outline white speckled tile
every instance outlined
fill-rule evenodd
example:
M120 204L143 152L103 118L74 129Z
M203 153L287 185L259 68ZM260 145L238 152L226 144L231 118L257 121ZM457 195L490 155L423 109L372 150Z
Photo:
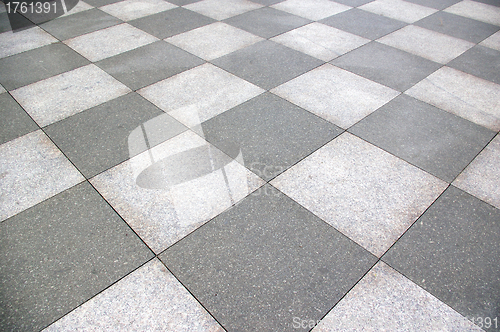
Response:
M484 80L449 67L443 67L423 80L407 91L405 93L449 112L496 131L500 130L500 89L500 85Z
M41 127L63 119L77 113L128 93L132 90L119 82L96 66L92 64L28 85L15 90L11 92L13 96L33 118Z
M6 92L6 91L4 87L0 85L0 94Z
M500 7L498 7L479 2L467 0L464 0L444 10L446 12L466 17L495 25L500 26Z
M271 90L271 92L343 128L348 128L383 105L397 96L399 92L329 64L325 64Z
M293 30L273 38L271 40L324 61L329 61L337 57L363 45L371 41L350 33L315 22Z
M193 127L264 92L264 90L221 69L211 64L206 64L192 69L142 89L138 91L141 95L188 127Z
M222 328L215 320L177 280L164 266L157 258L149 262L95 297L85 303L44 330L45 332L68 331L189 331L224 332Z
M241 14L251 10L257 9L263 7L262 5L246 0L203 0L187 5L183 7L198 13L212 18L218 20L223 20L233 16Z
M453 183L457 187L487 202L500 209L500 137L498 134L472 162L457 178Z
M243 198L262 185L263 181L236 161L231 159L193 132L187 131L89 180L126 221L155 252L159 253L207 221Z
M77 13L92 9L94 7L82 1L78 1L78 3L69 11L63 15L59 16L61 17L64 17Z
M0 222L57 194L83 181L83 177L41 130L39 130L0 145Z
M124 0L100 7L99 9L124 21L128 21L164 11L178 7L170 3L162 0Z
M475 45L470 42L416 26L411 25L403 28L383 37L378 40L379 42L402 50L422 57L442 64L445 64L454 59Z
M193 54L207 61L212 60L263 40L264 39L245 31L221 22L217 22L206 26L202 27L165 39L168 42Z
M400 0L377 0L368 3L359 7L360 9L368 11L379 15L384 16L408 23L413 23L438 11L435 9L404 1Z
M445 182L348 133L344 133L272 181L271 184L276 187L379 258L448 186Z
M9 31L0 34L0 58L2 58L23 52L44 46L53 43L58 42L58 40L40 28L38 27L33 27L25 30L15 32Z
M313 330L313 332L356 331L405 331L409 332L432 331L482 331L480 328L423 289L418 286L383 262L378 262L366 275L330 312Z
M480 45L494 49L500 51L500 31L497 32L486 39L480 43Z
M157 38L149 34L126 23L100 30L70 39L63 42L91 61L95 62L157 41Z
M319 20L348 10L352 7L337 3L332 1L326 0L286 0L270 7L290 13L292 14L313 20Z

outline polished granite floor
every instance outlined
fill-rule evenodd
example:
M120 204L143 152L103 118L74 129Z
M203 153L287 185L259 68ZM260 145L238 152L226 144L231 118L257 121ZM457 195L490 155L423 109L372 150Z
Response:
M86 0L61 17L12 33L5 9L0 11L0 331L262 331L500 331L500 0L168 0Z

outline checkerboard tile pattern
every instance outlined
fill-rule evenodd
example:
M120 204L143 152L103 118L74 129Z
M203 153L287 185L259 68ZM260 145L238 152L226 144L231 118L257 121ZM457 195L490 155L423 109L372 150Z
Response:
M5 7L0 8L0 330L25 331L388 331L500 331L500 280L498 235L500 231L500 2L493 0L85 0L64 15L42 24L29 23L30 15L17 14L17 21L28 23L25 29L11 31Z

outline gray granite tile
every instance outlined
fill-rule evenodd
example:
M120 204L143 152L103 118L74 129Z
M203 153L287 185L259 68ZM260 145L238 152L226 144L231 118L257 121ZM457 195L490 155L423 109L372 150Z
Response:
M186 9L184 8L176 8L128 22L130 24L159 38L166 38L197 28L216 22L213 19Z
M182 50L163 41L159 41L100 61L95 64L115 78L126 85L133 90L136 90L187 70L204 63L202 60Z
M401 95L379 109L348 130L353 133L379 147L438 177L447 182L452 182L456 177L492 139L495 133L483 127L405 95Z
M488 80L497 84L500 84L500 51L479 45L477 45L450 62L448 66L475 76Z
M168 42L193 54L205 60L209 61L220 57L227 54L251 45L262 40L262 38L222 22L217 22L212 24L205 26L165 39Z
M373 0L336 0L335 2L350 6L355 7L363 5L372 1L375 1Z
M296 15L312 20L320 20L332 15L338 14L351 8L352 7L344 5L333 1L325 0L287 0L272 6L274 8Z
M438 63L445 64L457 57L475 45L470 42L433 31L413 25L410 25L383 37L378 40L379 42L425 58Z
M81 175L48 138L42 131L39 130L0 145L0 172L2 181L0 185L2 190L0 216L0 222L57 194L71 187L84 180Z
M107 13L124 21L128 21L151 15L160 12L172 9L178 7L168 2L161 0L125 0L123 1L117 2L100 7L99 9Z
M8 90L12 90L74 69L89 64L89 61L62 43L54 43L49 45L15 55L6 58L0 59L0 71L2 74L0 81Z
M404 91L423 79L442 66L439 64L423 58L377 42L372 42L330 62L336 66L390 87L399 91Z
M242 78L267 90L273 88L310 70L322 64L323 62L300 52L290 49L274 42L265 40L212 61L212 63Z
M446 183L386 152L348 133L344 133L272 181L271 184L375 255L380 257L432 203L446 189Z
M392 18L403 22L412 23L417 21L438 11L435 9L419 5L401 0L376 0L359 7L360 9L364 10L380 15Z
M113 3L120 1L122 0L85 0L86 3L93 6L98 7Z
M443 67L407 91L406 94L426 102L449 112L457 115L495 131L500 130L500 102L498 98L500 94L500 85L476 77L448 67Z
M3 329L14 331L38 331L107 287L151 258L153 254L89 184L84 182L52 198L1 223L0 260L2 267L2 274L0 306L0 322Z
M158 39L147 33L128 24L124 23L70 39L65 41L66 44L88 59L94 62L137 48L157 41Z
M155 253L159 253L237 202L262 185L263 181L240 164L208 143L198 135L189 130L158 145L89 180L103 196L151 248ZM155 131L154 127L141 134L142 128L132 132L129 141L131 153Z
M271 39L272 41L277 42L291 48L302 52L324 61L328 61L333 59L356 48L369 42L369 40L329 26L315 22L293 30Z
M243 201L214 219L164 252L160 257L171 271L228 331L292 331L293 317L306 319L319 320L358 280L375 262L375 258L286 196L267 185Z
M146 264L69 314L42 331L46 332L88 330L125 331L181 331L185 332L194 331L223 332L222 328L175 278L159 260L155 259Z
M470 18L476 20L495 25L500 26L500 7L490 5L475 1L464 0L444 10L446 12Z
M474 1L495 6L500 7L500 1L498 0L474 0Z
M418 26L454 37L469 41L473 43L478 43L498 31L500 27L461 16L440 11L413 24Z
M333 123L342 128L348 128L398 95L399 92L329 64L324 65L294 79L279 86L271 91L273 93Z
M2 58L20 53L54 43L59 41L52 36L38 27L33 27L23 30L14 32L10 31L4 32L0 34L0 58Z
M170 3L180 6L182 6L197 2L202 0L169 0Z
M465 191L500 209L500 174L498 166L500 159L500 136L498 136L480 153L457 179L452 184Z
M0 85L0 94L7 92L6 91L4 87Z
M366 38L375 40L385 35L401 28L407 25L406 23L386 17L355 8L324 19L319 22Z
M41 27L52 35L61 40L65 40L89 33L116 25L122 23L122 21L97 9L91 9L53 20L52 20L41 25Z
M205 64L174 76L140 90L139 93L154 104L182 123L190 128L194 128L203 122L264 92L262 89L210 64Z
M269 6L283 1L285 0L253 0L251 1L265 6Z
M132 155L129 154L128 138L132 130L144 123L158 128L157 132L161 132L161 137L157 137L152 141L148 142L151 147L169 139L187 129L187 128L135 93L130 93L60 121L45 128L45 132L83 174L89 178L124 161L137 154L146 150L146 145L139 149Z
M0 33L12 31L20 31L20 30L35 26L33 23L19 13L15 13L7 14L4 8L4 12L0 11ZM2 4L3 7L3 1Z
M460 190L450 186L441 196L391 249L383 258L385 262L461 314L478 321L480 317L497 317L500 307L498 300L500 296L500 267L497 263L500 253L497 235L500 231L500 210L495 208Z
M420 5L433 8L440 10L444 9L461 1L463 0L404 0L406 1Z
M246 0L204 0L183 6L188 9L198 13L212 18L216 20L223 20L228 18L234 16L253 10L263 7L263 5L253 2Z
M2 120L0 123L0 145L11 140L19 137L38 129L39 128L33 120L29 116L9 94L5 93L0 93L0 117Z
M230 156L240 151L244 165L256 174L267 181L273 178L341 133L340 128L274 95L266 93L200 124L206 139Z
M479 45L484 46L500 51L500 31L499 31L494 34L480 43Z
M91 64L17 89L11 92L12 95L40 126L45 126L92 107L130 92L128 88L95 66Z
M384 263L379 261L364 277L318 325L312 332L357 331L444 331L450 332L455 331L473 331L478 332L483 331L467 319Z
M224 21L226 23L264 38L270 38L283 33L304 25L311 22L310 20L268 7L264 7L236 16L232 17Z

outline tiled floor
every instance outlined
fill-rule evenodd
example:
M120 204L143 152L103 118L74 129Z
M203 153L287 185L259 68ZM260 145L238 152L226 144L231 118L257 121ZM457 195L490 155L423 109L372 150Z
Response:
M429 331L500 331L500 0L121 0L86 0L62 17L12 33L5 10L0 10L0 328L4 331Z

